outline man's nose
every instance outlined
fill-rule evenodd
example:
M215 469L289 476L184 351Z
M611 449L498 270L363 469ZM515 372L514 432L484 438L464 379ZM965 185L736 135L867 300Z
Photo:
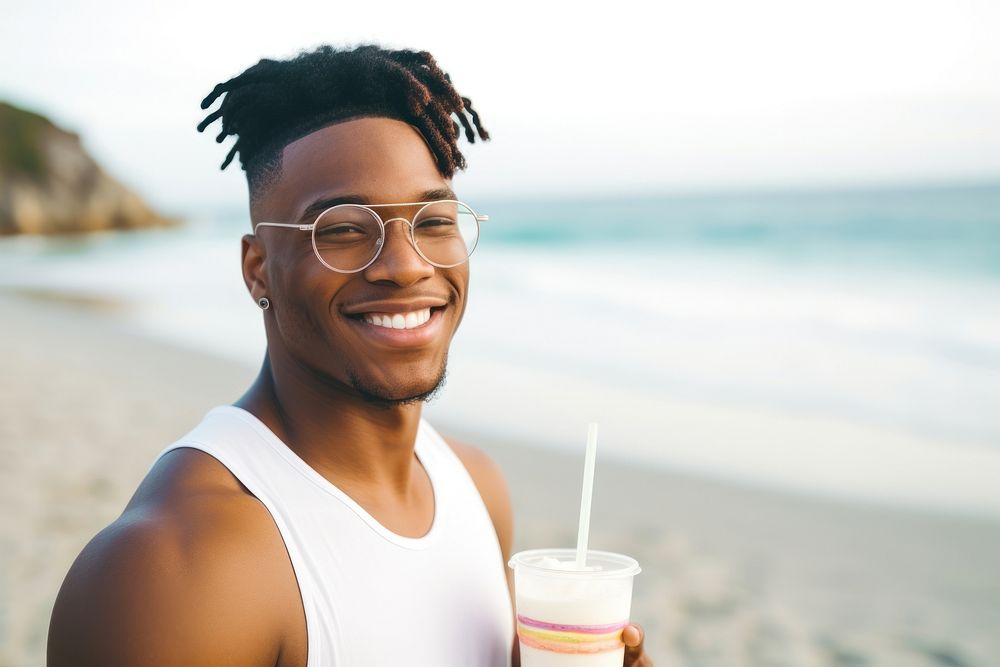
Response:
M395 218L385 222L385 234L383 238L383 246L376 260L364 271L366 279L372 282L388 281L403 287L412 285L434 274L434 267L418 254L411 240L409 223L403 218Z

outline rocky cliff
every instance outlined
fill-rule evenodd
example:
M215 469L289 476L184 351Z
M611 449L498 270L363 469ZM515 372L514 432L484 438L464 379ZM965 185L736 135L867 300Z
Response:
M111 229L128 229L169 224L176 222L154 212L140 197L104 172L83 148L77 135L57 127L43 116L0 102L0 234L32 234L71 233Z

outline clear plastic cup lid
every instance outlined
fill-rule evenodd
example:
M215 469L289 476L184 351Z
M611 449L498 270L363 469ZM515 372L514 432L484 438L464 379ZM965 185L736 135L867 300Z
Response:
M577 578L604 578L631 577L641 572L641 568L636 560L628 556L611 552L590 550L587 555L585 570L577 569L575 565L576 550L569 548L559 549L539 549L523 551L513 555L508 564L512 569L521 568L530 569L534 574L547 576Z

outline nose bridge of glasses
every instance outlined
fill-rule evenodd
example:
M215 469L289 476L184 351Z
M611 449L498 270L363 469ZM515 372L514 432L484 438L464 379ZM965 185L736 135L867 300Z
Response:
M388 238L392 224L397 221L403 223L405 239L412 249L416 251L416 245L412 236L413 224L411 220L401 216L384 219L380 217L383 229L383 234L376 242L380 254L382 250L388 243Z
M404 225L412 228L412 220L406 217L402 216L398 216L396 217L386 218L382 218L382 222L387 231L390 225L390 224L396 221L400 221L404 223Z

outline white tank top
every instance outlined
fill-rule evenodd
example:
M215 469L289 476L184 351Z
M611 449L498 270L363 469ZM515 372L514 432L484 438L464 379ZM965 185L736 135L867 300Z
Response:
M433 486L435 512L431 530L421 538L402 537L385 528L351 498L315 471L251 413L231 405L213 408L195 429L163 450L156 460L175 448L188 447L204 451L220 461L267 507L284 541L298 582L305 613L308 643L308 667L393 667L402 665L436 667L508 667L513 636L513 621L502 556L490 515L463 464L433 428L421 419L414 450Z

